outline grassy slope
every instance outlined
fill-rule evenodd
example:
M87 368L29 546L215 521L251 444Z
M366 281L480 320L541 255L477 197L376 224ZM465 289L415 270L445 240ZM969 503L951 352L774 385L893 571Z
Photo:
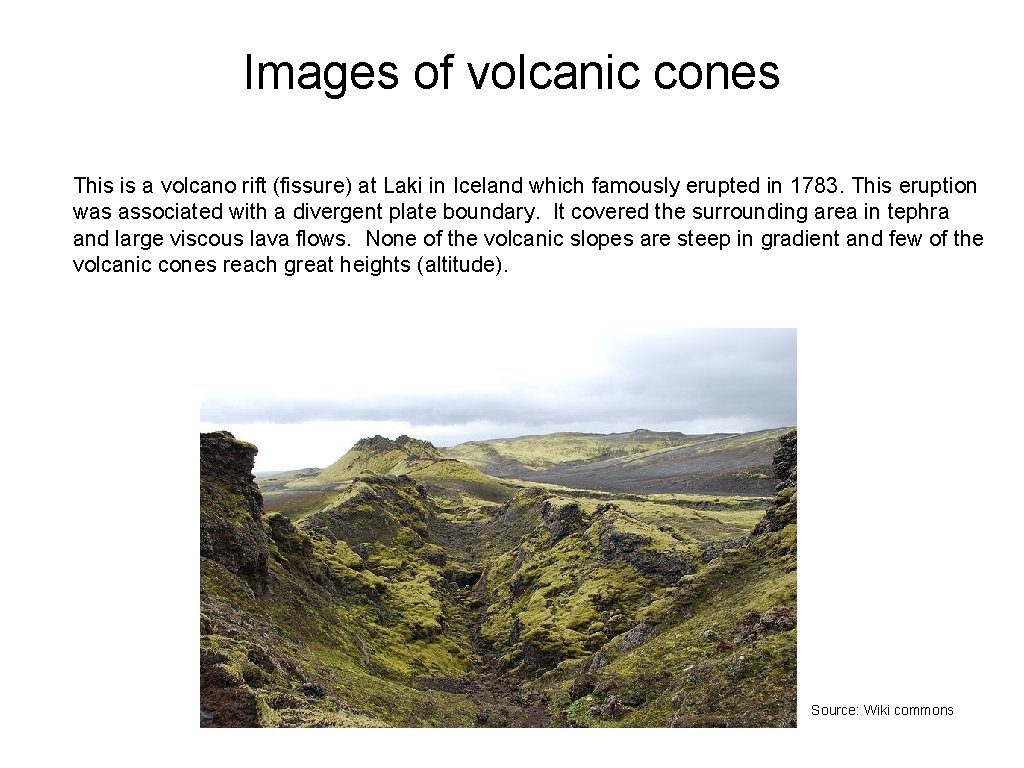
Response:
M588 726L795 726L796 678L796 628L765 632L760 636L744 633L744 622L757 626L755 617L793 611L796 603L796 556L795 525L781 532L768 534L747 547L730 549L683 580L680 585L663 591L636 615L653 628L654 636L634 648L627 642L628 634L619 634L590 657L565 664L544 676L537 685L548 691L555 708L565 713L564 723Z

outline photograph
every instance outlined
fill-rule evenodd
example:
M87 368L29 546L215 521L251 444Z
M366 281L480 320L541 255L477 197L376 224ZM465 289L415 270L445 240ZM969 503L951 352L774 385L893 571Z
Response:
M784 327L606 335L590 341L587 365L535 366L500 383L454 362L427 385L371 381L359 387L341 380L327 388L210 395L200 407L200 726L214 728L289 727L569 728L788 727L797 726L797 331Z

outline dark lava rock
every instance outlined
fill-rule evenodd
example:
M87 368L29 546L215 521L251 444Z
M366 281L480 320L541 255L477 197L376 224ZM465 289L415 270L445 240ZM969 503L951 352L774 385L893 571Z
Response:
M300 690L303 695L313 698L322 698L327 694L325 689L320 683L306 683L301 686Z
M589 673L584 673L576 678L570 687L568 694L571 702L589 694L593 691L596 681L595 676Z
M255 665L266 672L273 673L277 668L277 666L266 648L254 646L247 651L247 658Z
M527 640L522 642L522 657L524 668L531 670L544 670L551 669L564 659L558 652L543 649L534 643Z
M639 707L646 703L647 698L643 691L634 691L623 699L622 703L627 706L634 708Z
M517 598L525 594L528 587L528 582L522 578L519 574L516 574L511 581L509 587L510 598Z
M611 694L603 702L590 706L590 712L604 719L613 719L617 718L623 714L623 706L618 696Z
M796 485L797 481L797 431L793 430L782 435L779 439L780 447L773 456L772 464L775 475L779 480L781 487L792 487Z
M734 538L711 542L706 542L701 544L701 558L704 563L709 563L721 557L728 551L737 549L745 545L748 540L747 536L743 536Z
M645 622L641 622L624 634L621 647L623 651L627 651L632 650L647 642L657 634L657 628L653 625Z
M213 661L218 657L214 654L202 654L200 662L200 702L202 727L259 727L257 702L251 691L243 685L238 684L232 676L221 664ZM209 719L204 722L203 714Z
M243 579L258 593L266 591L268 580L269 542L262 523L263 499L252 473L257 447L235 439L228 431L200 434L200 556L214 560Z
M773 466L776 476L780 481L777 487L777 494L765 514L752 531L752 536L781 530L786 526L797 522L797 431L793 430L780 436L780 446L773 457Z
M772 633L787 631L796 628L796 612L794 608L773 607L763 614L752 612L746 613L741 620L738 630L740 642L751 642Z
M651 540L643 536L618 530L612 525L604 525L600 534L600 547L602 559L606 562L620 561L625 562L634 568L643 576L661 586L668 586L676 583L683 576L692 572L693 568L686 561L667 553L658 552L647 548L651 545Z
M457 586L464 587L472 587L476 585L482 576L482 571L478 570L465 570L455 573L454 582Z
M421 540L417 539L412 546L416 549L424 550L421 552L423 559L432 564L439 566L444 566L447 562L448 553L439 547L423 549L425 545ZM476 578L471 578L468 583L472 584L479 578L480 572L476 571ZM459 584L465 587L467 584ZM456 579L457 584L460 579Z
M574 532L583 528L583 514L579 505L574 502L559 506L553 504L549 501L545 501L541 509L542 520L550 535L552 545Z

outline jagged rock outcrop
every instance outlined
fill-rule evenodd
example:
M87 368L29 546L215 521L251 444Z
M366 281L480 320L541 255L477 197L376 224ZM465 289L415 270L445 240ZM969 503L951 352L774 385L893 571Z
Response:
M375 453L384 453L397 450L416 457L427 457L437 459L445 458L432 443L422 440L403 435L393 440L379 435L358 440L353 447L353 450L365 451Z
M781 491L781 487L795 487L797 482L797 433L795 429L781 436L779 440L780 446L773 456L772 464L775 475L780 481L780 487L776 488Z
M642 535L618 530L614 525L608 524L601 527L599 539L601 559L605 562L612 563L617 561L626 563L631 566L642 576L661 586L673 585L683 576L693 571L693 567L684 560L671 553L659 551L653 548L651 539Z
M634 627L623 634L621 648L624 651L632 650L647 642L657 634L657 626L646 622L641 622Z
M570 534L583 529L583 515L579 504L574 503L562 504L555 504L549 501L545 501L541 508L542 520L551 537L551 544L553 545Z
M779 482L776 488L776 495L761 521L755 527L752 533L756 535L782 530L786 526L797 522L797 431L793 430L779 437L780 446L773 456L772 463L775 475Z
M269 542L263 523L263 498L252 474L257 447L236 439L230 432L222 432L200 434L200 555L215 561L242 579L257 593L265 592L268 581Z

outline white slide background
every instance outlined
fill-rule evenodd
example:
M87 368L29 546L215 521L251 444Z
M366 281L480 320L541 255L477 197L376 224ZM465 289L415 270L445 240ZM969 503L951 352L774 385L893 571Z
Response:
M866 2L850 5L810 3L447 3L60 3L6 8L4 30L3 316L5 725L17 765L92 758L111 764L238 764L497 763L651 760L693 764L996 764L1010 737L1020 676L1016 638L1020 540L1019 210L1020 159L1019 10L1014 3ZM211 733L195 728L196 440L198 405L212 393L287 392L314 380L387 388L389 377L411 368L428 387L432 365L464 366L468 376L499 379L509 367L584 358L588 339L614 333L661 333L688 327L797 327L801 453L799 728L788 732L439 732ZM70 263L76 174L113 178L415 175L513 177L543 174L694 178L815 175L976 179L977 198L952 200L953 222L986 235L984 249L663 251L615 257L580 251L508 256L509 273L499 278L385 279L218 277L117 278L75 274ZM473 91L464 62L513 59L520 53L550 60L631 59L644 66L642 87L633 92ZM246 92L245 53L268 59L397 61L402 81L396 90L353 92L334 102L315 92ZM782 85L773 91L660 91L649 80L657 61L777 61ZM954 705L956 718L918 721L813 718L810 705L877 702ZM457 60L449 92L415 89L411 67L453 52Z

